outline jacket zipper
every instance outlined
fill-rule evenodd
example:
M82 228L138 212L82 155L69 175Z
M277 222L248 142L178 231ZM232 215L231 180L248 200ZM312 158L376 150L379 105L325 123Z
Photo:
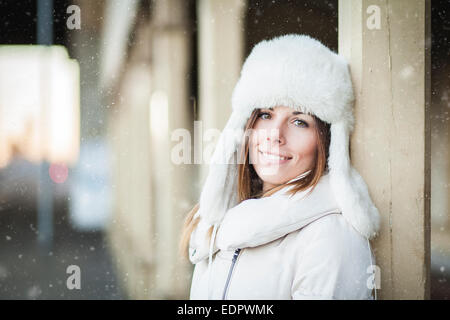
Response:
M233 256L231 265L229 271L227 279L225 285L223 293L222 300L225 300L226 295L229 284L234 267L237 259L241 250L242 249L236 249Z

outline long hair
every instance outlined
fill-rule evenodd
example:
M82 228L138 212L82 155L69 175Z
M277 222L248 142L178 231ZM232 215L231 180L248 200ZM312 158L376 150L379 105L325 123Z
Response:
M318 143L313 167L310 173L301 179L279 185L263 192L263 182L257 174L252 164L249 163L249 130L253 128L256 121L260 113L260 109L254 109L245 126L242 146L239 155L241 161L238 162L238 183L237 190L239 203L247 199L267 197L281 189L288 186L293 186L287 193L292 194L311 188L308 194L312 192L322 176L328 169L327 159L329 154L330 134L330 125L316 117L315 115L311 115L315 121L315 131ZM182 230L179 245L179 252L182 257L188 258L188 248L191 235L198 223L200 218L193 218L199 208L198 202L186 216ZM213 226L209 230L209 237L211 237Z

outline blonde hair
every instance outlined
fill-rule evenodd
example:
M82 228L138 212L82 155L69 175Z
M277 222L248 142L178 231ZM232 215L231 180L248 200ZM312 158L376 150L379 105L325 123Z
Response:
M259 115L260 109L255 109L251 115L245 126L243 146L240 151L240 160L238 166L238 186L237 190L239 203L247 199L267 197L287 186L295 186L287 192L292 195L298 192L312 187L308 194L314 189L323 174L328 170L327 161L329 152L330 136L330 125L311 114L315 121L315 128L318 142L318 146L316 150L316 161L310 173L303 178L289 183L285 183L272 188L265 192L262 189L263 183L252 166L249 162L249 139L248 130L252 129ZM179 254L188 260L188 249L190 238L200 219L199 217L193 218L199 208L198 202L188 213L183 224L179 245ZM211 238L213 227L209 228L209 236Z

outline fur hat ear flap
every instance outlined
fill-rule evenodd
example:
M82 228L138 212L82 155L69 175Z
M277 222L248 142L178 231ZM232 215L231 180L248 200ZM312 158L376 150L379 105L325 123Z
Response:
M193 218L200 216L208 225L213 225L221 222L228 209L234 207L237 203L238 166L237 166L242 137L244 132L243 130L248 118L246 114L233 112L219 138L217 143L209 165L209 171L200 196L199 209Z
M373 238L377 234L379 227L379 214L377 209L372 202L366 184L358 172L351 166L349 155L349 139L351 127L343 122L339 122L331 125L331 138L328 163L330 178L330 183L337 202L342 210L342 214L346 219L357 231L368 239Z

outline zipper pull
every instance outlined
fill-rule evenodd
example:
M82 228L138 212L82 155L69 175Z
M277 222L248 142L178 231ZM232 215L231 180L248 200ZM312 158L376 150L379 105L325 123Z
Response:
M232 261L234 262L236 261L238 256L241 249L236 249L233 256Z

